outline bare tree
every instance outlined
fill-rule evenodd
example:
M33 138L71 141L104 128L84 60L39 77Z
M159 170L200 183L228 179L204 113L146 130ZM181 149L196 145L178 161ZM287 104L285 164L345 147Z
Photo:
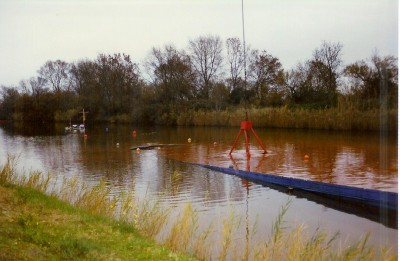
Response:
M69 81L68 76L70 68L69 64L65 62L60 60L55 60L57 61L48 61L38 70L39 76L47 81L47 83L51 89L55 92L60 92L69 88Z
M31 77L30 79L25 81L23 80L22 79L19 83L19 87L25 95L26 94L30 94L35 97L45 92L44 87L46 83L46 80L41 77Z
M168 45L162 50L157 48L153 48L151 53L147 60L147 67L153 80L154 85L158 87L160 91L159 93L163 100L166 101L189 100L194 94L193 88L195 80L194 74L189 56L182 52L177 51L174 46Z
M25 94L30 94L30 90L29 89L26 81L22 80L20 80L19 85L19 87L22 93Z
M300 68L302 68L302 64L298 64L296 69L292 69L288 71L285 72L284 77L285 94L288 102L295 102L296 96L301 89L302 86L305 81L305 76L304 71Z
M192 64L194 68L198 75L200 83L200 94L203 98L208 99L210 94L210 90L212 85L212 80L216 81L223 61L222 56L222 43L221 39L217 36L202 36L189 42L190 55Z
M153 83L154 84L158 84L160 80L157 76L156 73L157 68L162 64L165 63L165 59L161 49L153 47L149 54L147 56L144 62L145 71L146 71L148 75L151 79L150 79ZM165 48L166 50L170 47L166 46Z
M397 104L398 76L397 58L393 56L380 57L375 50L375 52L370 59L366 61L362 60L349 65L344 69L344 73L348 78L351 85L351 90L354 94L358 95L363 99L363 103L366 104L366 101L370 99L378 99L381 91L380 87L382 79L386 81L388 85L388 94L392 105ZM381 73L383 68L385 70L386 74Z
M240 80L240 76L244 68L244 55L242 46L240 41L239 38L228 38L226 41L227 53L227 57L229 68L230 73L229 86L233 89L237 88L239 84Z
M337 82L340 75L340 67L342 63L341 57L342 44L338 43L329 43L324 41L319 49L316 49L313 54L313 60L311 61L316 67L319 63L319 68L323 68L324 72L321 72L326 79L325 84L327 85L326 87L329 91L334 92L337 90Z
M254 90L260 102L264 102L268 92L272 91L277 92L278 90L278 85L283 85L283 71L282 66L279 59L269 54L265 51L260 52L257 50L253 50L251 54L250 72L250 76L253 81Z
M381 71L383 67L384 68L388 71L390 76L393 80L393 82L397 84L398 78L398 73L397 58L391 55L380 57L377 51L375 51L370 59L371 59L371 61L375 67L375 69L379 76L383 75Z

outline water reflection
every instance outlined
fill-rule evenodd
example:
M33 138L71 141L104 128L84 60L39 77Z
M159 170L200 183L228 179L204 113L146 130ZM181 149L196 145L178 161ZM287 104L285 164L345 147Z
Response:
M250 145L251 159L247 160L244 144L238 144L239 148L233 151L231 160L228 156L232 139L227 137L235 137L232 129L218 129L208 132L204 132L205 136L200 142L195 142L189 145L165 151L165 155L181 161L193 162L228 167L231 163L240 169L313 180L317 181L397 192L397 141L395 136L391 137L391 142L387 149L389 151L387 160L389 168L383 170L379 159L381 151L379 144L379 136L375 134L364 135L348 133L337 134L325 132L290 131L272 130L265 132L260 132L259 136L265 141L268 151L267 155L262 154L262 150L254 144ZM195 141L199 141L199 135L194 130L192 134L187 132L186 137L195 136ZM303 155L309 155L309 159L305 160Z
M264 239L269 235L272 222L279 212L279 208L291 198L292 204L286 216L288 224L306 224L311 230L320 227L335 233L338 229L347 238L357 240L367 231L371 231L371 242L377 246L387 243L397 249L397 229L391 229L371 220L341 211L340 208L307 195L298 194L290 196L283 191L250 183L234 177L185 163L192 162L227 167L232 164L241 169L286 176L397 192L397 136L390 136L387 149L387 168L383 169L380 160L381 151L379 133L362 134L272 129L268 130L255 129L267 148L268 154L264 155L255 140L250 140L250 148L251 158L247 160L244 140L240 140L230 159L228 154L238 130L238 128L132 128L128 126L109 126L109 132L102 126L88 126L88 139L78 134L64 135L63 126L54 128L52 133L34 133L31 129L28 133L15 129L0 128L0 158L3 163L8 153L20 154L21 168L54 172L62 177L78 175L90 182L104 179L117 188L123 189L134 184L135 193L140 195L149 194L160 195L163 203L172 206L179 206L190 201L201 214L199 218L203 227L211 223L220 224L233 208L237 214L245 215L246 223L253 224L258 220L259 226L253 242ZM152 150L132 151L130 147L147 143L180 144L183 146L161 148ZM246 226L242 226L239 238L246 238ZM132 136L132 129L137 131L136 137ZM309 155L309 160L304 159L305 154ZM189 137L192 141L189 145L187 141Z

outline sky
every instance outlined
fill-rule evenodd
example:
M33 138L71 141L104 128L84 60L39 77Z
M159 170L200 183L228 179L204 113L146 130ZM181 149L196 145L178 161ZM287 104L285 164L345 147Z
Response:
M188 50L189 41L194 40L200 36L217 35L224 41L230 37L243 38L242 15L242 0L45 0L0 0L0 85L15 86L21 81L37 76L37 71L46 61L59 59L68 62L76 62L83 59L95 59L101 53L107 54L124 53L131 55L132 61L141 65L153 47L163 47L168 44L172 44L179 50ZM313 51L321 46L323 41L343 44L342 57L344 65L369 58L376 50L380 56L391 55L398 56L398 13L399 9L397 0L243 0L244 22L246 45L253 49L264 50L275 57L279 58L284 68L289 69L312 58Z

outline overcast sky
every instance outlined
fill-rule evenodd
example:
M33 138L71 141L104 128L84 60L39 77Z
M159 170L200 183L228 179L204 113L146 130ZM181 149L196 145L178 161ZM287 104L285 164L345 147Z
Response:
M162 47L166 44L173 44L179 49L188 49L188 42L200 36L209 35L219 35L224 42L228 37L238 37L242 40L242 0L98 0L94 1L76 0L33 0L29 1L13 0L0 0L0 85L16 85L21 81L37 75L37 71L46 61L59 59L69 62L75 62L81 59L95 59L99 53L111 54L124 53L131 55L132 61L141 64L150 51L152 47ZM398 55L398 0L244 0L245 35L247 44L254 49L265 50L279 59L285 69L290 69L298 63L311 58L313 51L321 45L322 41L339 42L343 45L342 58L345 64L369 58L375 49L382 55Z

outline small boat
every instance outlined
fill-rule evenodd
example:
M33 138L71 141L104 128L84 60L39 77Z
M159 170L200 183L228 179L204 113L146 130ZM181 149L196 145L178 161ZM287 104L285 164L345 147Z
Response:
M85 126L84 124L76 125L78 124L75 124L71 125L69 127L65 127L65 132L68 133L84 133L85 131Z
M82 133L85 132L85 125L84 124L80 124L77 129Z
M65 128L65 133L85 133L85 126L86 114L89 112L85 112L84 108L81 113L82 113L82 117L83 123L79 125L77 124L71 124L71 118L70 121L70 126L66 127Z

